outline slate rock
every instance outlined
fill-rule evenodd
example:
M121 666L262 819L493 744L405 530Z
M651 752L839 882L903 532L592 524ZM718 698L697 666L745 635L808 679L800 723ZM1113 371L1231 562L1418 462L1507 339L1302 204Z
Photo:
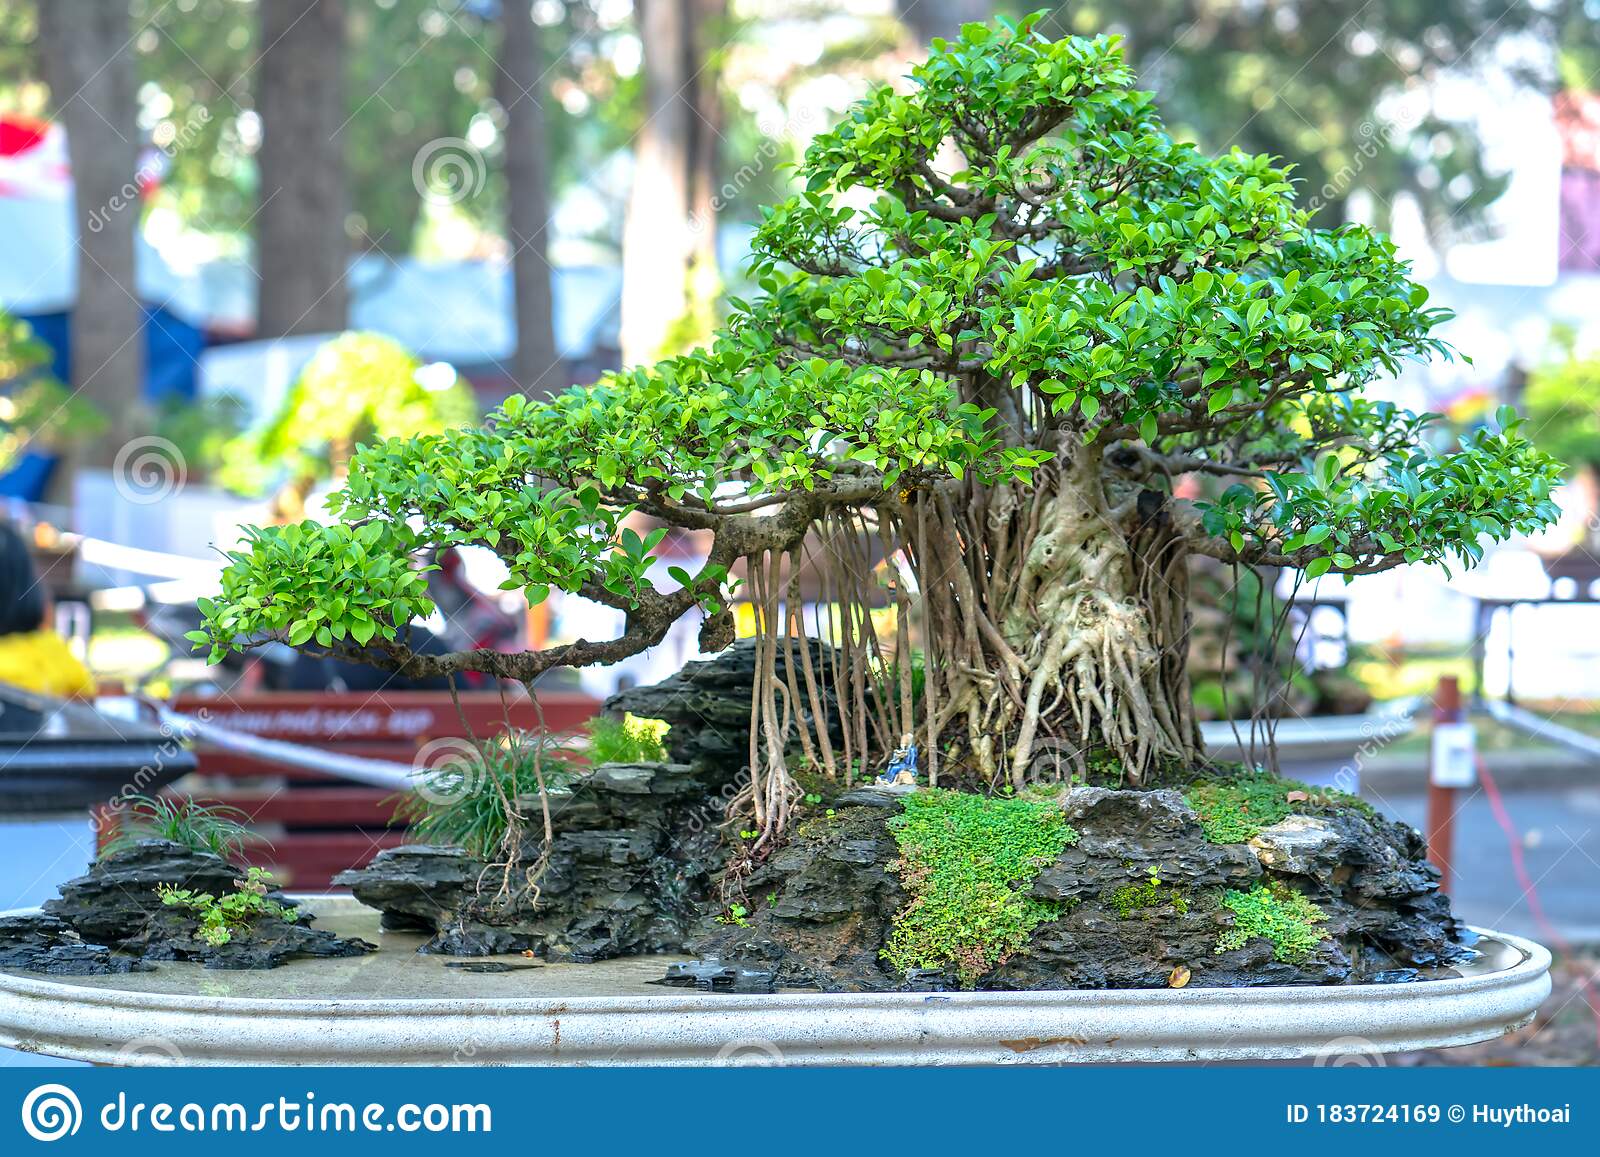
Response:
M348 887L360 903L384 912L384 927L436 929L462 907L473 893L485 866L460 848L440 845L416 844L382 850L363 868L343 871L332 880L334 887Z
M520 863L544 866L530 887L522 873L513 873L508 890L503 869L487 867L460 849L417 845L382 852L364 868L343 873L333 882L350 887L358 900L383 911L386 926L418 926L433 933L422 952L478 956L530 950L548 958L583 961L644 953L681 951L688 929L708 908L714 878L728 855L719 832L731 793L721 774L701 775L688 763L602 764L567 790L549 794L554 839L544 848L542 818L533 809Z
M1078 787L1061 793L1062 813L1080 837L1034 878L1029 895L1059 906L1060 915L1037 926L1028 944L977 983L987 989L1162 988L1180 965L1190 971L1189 986L1318 985L1428 978L1471 956L1470 935L1455 922L1415 831L1357 808L1343 808L1312 817L1296 816L1264 831L1256 846L1210 844L1180 791ZM742 882L750 910L743 926L703 920L688 947L697 954L773 969L779 985L837 991L930 990L946 980L938 974L897 977L880 956L906 899L893 866L899 853L886 822L900 809L849 793L834 803L834 817L801 822L788 843ZM1255 938L1225 953L1216 950L1235 917L1222 902L1229 889L1245 892L1272 880L1297 889L1325 911L1325 937L1303 961L1280 961L1270 940ZM1131 905L1123 888L1149 886L1153 872L1160 885Z
M680 763L722 766L736 770L747 762L751 704L756 668L756 640L739 640L709 660L688 662L681 670L660 683L625 689L605 700L605 711L662 720L672 725L664 740L671 758ZM825 724L836 740L842 740L831 683L823 675L832 661L830 645L810 638L803 644L808 647ZM789 656L786 648L779 647L774 667L779 682L787 682ZM795 683L804 690L804 670L797 641L794 646ZM791 706L809 721L813 718L808 695L802 691L801 702Z
M43 904L44 912L61 918L89 942L113 944L141 933L151 915L165 908L157 892L159 884L221 896L232 891L245 874L219 856L206 852L195 852L168 840L148 839L97 860L86 874L58 886L60 896Z
M199 920L192 912L164 904L158 890L162 885L220 896L233 893L246 874L212 853L196 852L169 841L150 838L97 860L86 874L59 886L60 896L43 905L44 917L58 922L88 944L89 953L63 945L63 955L93 968L103 952L107 971L126 971L117 952L144 961L197 961L210 968L267 969L301 957L347 957L371 951L375 946L312 927L308 921L264 916L246 928L237 930L228 944L214 947L196 938ZM294 902L276 892L267 897L291 909ZM0 929L0 947L12 942Z
M115 955L105 946L86 943L72 928L59 918L45 914L0 915L0 969L12 969L61 976L107 975L151 970L152 966L131 957Z
M145 960L186 961L199 963L210 970L270 970L297 958L349 958L375 951L377 946L357 938L342 938L327 930L315 928L303 920L288 920L265 914L246 927L234 930L228 943L214 946L197 937L199 922L186 912L171 908L152 916L142 933L124 943L127 948L141 951Z

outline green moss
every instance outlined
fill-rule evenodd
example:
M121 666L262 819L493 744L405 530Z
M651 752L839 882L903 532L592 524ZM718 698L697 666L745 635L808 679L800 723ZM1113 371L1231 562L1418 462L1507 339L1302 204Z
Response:
M1020 798L992 798L948 790L924 790L906 797L903 812L888 822L901 856L894 866L910 899L896 919L883 957L902 972L917 968L952 969L959 983L969 987L1024 945L1037 925L1060 915L1061 906L1029 897L1026 891L1038 872L1078 838L1056 803Z
M1259 771L1248 771L1234 777L1202 780L1191 784L1185 792L1185 799L1197 814L1207 841L1216 844L1243 843L1255 836L1261 829L1277 823L1294 813L1312 813L1338 808L1352 808L1372 815L1372 807L1358 797L1332 789L1319 788ZM1301 793L1302 797L1290 802L1289 793Z
M1189 911L1189 902L1185 893L1177 887L1162 887L1157 868L1151 868L1148 880L1122 886L1109 892L1104 898L1105 904L1125 920L1138 911L1166 906L1170 906L1180 915Z
M1273 882L1245 893L1229 889L1222 904L1234 913L1234 927L1221 935L1215 950L1218 954L1244 947L1252 938L1263 937L1273 942L1275 959L1288 963L1302 963L1326 937L1316 926L1326 921L1326 914L1302 894L1284 884Z

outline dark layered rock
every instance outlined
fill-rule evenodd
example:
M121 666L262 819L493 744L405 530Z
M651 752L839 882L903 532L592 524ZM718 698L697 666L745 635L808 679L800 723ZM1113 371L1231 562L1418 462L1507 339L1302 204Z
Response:
M26 914L0 917L0 969L15 969L60 976L106 975L149 970L150 966L130 957L114 955L106 946L87 943L68 924L56 917L44 914Z
M737 768L748 762L751 705L756 665L756 640L748 639L736 642L710 660L689 662L678 672L658 684L625 689L606 700L604 707L609 712L662 720L672 725L665 742L672 760L691 765L709 764ZM831 660L831 649L825 642L806 639L818 690L818 698L831 735L840 740L836 702L824 673ZM787 684L790 658L785 648L779 647L774 668L779 682ZM795 685L805 688L800 642L794 642ZM803 693L799 702L790 706L809 722L813 722L809 696Z
M899 810L899 801L882 792L889 806L846 800L869 793L853 793L836 801L833 817L802 821L792 839L744 882L751 912L744 925L724 923L714 917L701 923L688 947L698 955L773 970L778 986L816 988L826 991L893 990L901 981L879 958L893 919L907 900L896 875L888 869L899 854L885 821Z
M1193 812L1178 791L1126 791L1083 786L1062 795L1062 807L1078 838L1029 884L1031 896L1059 905L1060 917L1037 926L1028 945L982 979L978 987L994 989L1134 988L1167 986L1178 972L1194 987L1379 982L1430 977L1471 955L1415 831L1353 807L1289 819L1262 832L1251 845L1208 844ZM775 970L779 985L851 991L938 987L949 978L897 975L880 956L906 897L892 867L899 853L886 821L899 811L902 797L868 789L835 800L832 816L803 821L790 842L744 881L750 913L743 926L708 918L689 943L698 954ZM1231 951L1216 951L1235 916L1221 901L1229 889L1245 892L1273 880L1302 892L1326 913L1325 938L1304 960L1277 960L1272 942L1258 937ZM1127 889L1148 885L1154 872L1160 885L1130 904Z
M332 881L335 886L349 887L358 901L383 913L382 928L433 931L449 923L477 893L485 865L459 847L435 845L407 845L383 850L363 868L344 871Z
M0 919L0 965L67 976L147 970L151 961L194 961L216 969L269 969L296 958L354 956L375 949L373 945L312 927L308 920L288 920L268 913L233 931L229 943L215 947L197 938L199 919L193 912L163 903L159 890L164 886L222 897L234 891L246 874L214 854L192 851L171 841L143 840L97 861L86 874L59 886L60 898L46 902L40 915ZM293 902L275 893L270 898L289 908Z
M264 915L246 928L235 930L227 944L212 945L197 937L198 921L180 910L169 908L153 915L141 933L121 944L125 950L139 952L145 961L185 961L199 963L211 970L262 970L275 968L292 960L306 958L348 958L376 950L376 946L361 939L340 937L327 930L312 927L308 922Z
M60 917L91 942L112 943L132 937L143 931L149 917L165 908L156 890L161 885L219 895L231 892L244 877L243 872L214 854L193 851L167 840L149 839L95 861L88 873L58 886L60 896L43 904L44 912Z
M1312 900L1330 911L1329 930L1349 945L1361 976L1418 969L1418 974L1455 964L1471 954L1465 949L1476 937L1453 918L1447 897L1438 890L1439 872L1426 858L1426 844L1418 831L1403 824L1347 809L1313 817L1294 816L1263 830L1249 843L1264 865L1295 882Z
M681 950L688 929L702 913L726 854L718 830L735 789L733 779L680 764L603 764L567 789L550 792L549 802L554 838L547 851L540 823L522 851L522 865L545 864L530 887L523 873L488 868L459 849L417 845L383 852L364 868L343 873L333 882L351 888L357 899L383 912L387 926L423 927L436 933L422 951L454 955L484 955L531 950L547 957L583 961L623 955Z

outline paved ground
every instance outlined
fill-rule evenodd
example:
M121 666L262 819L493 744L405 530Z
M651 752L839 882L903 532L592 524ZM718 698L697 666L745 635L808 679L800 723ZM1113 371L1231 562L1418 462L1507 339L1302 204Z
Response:
M1548 941L1550 924L1570 943L1600 944L1600 771L1596 772L1593 786L1521 790L1504 794L1503 801L1521 848L1526 873L1534 888L1531 898L1515 872L1510 838L1498 823L1482 788L1461 791L1455 818L1454 881L1450 890L1457 912L1469 922ZM1385 812L1420 828L1425 819L1425 798L1422 794L1368 791L1364 793ZM1540 904L1549 924L1542 923L1536 915Z

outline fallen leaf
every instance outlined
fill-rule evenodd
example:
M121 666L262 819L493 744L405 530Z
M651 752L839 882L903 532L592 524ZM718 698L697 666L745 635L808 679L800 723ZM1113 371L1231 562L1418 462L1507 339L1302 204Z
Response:
M1190 981L1192 974L1190 969L1185 965L1180 964L1173 969L1168 978L1168 986L1175 989L1185 987Z

